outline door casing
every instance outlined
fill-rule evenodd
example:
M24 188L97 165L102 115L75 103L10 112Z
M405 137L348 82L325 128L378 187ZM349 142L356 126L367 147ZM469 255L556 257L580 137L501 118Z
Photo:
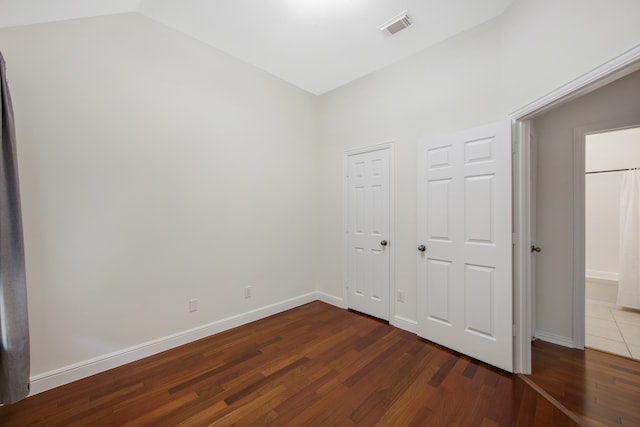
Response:
M513 112L510 116L514 123L514 189L514 309L515 334L514 341L514 372L526 374L531 374L531 345L533 320L534 288L530 250L532 243L532 212L533 206L531 196L532 182L530 138L531 119L536 117L556 107L593 91L640 69L640 44L616 57L587 73ZM574 271L582 267L581 275L584 280L584 200L582 200L582 223L578 217L581 213L574 210L574 238L581 247L575 247L574 256ZM581 277L574 274L574 302L572 307L574 323L580 322L574 333L581 334L584 341L584 282L579 282ZM575 234L575 229L582 225L582 236ZM582 263L576 261L576 257L582 257ZM573 193L583 197L584 187L581 193ZM581 326L582 332L578 330Z

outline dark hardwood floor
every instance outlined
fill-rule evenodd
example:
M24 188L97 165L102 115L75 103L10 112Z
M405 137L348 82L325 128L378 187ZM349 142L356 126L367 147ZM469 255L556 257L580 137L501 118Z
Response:
M599 426L631 426L640 427L640 361L589 349L581 351L535 340L533 344L532 358L533 372L529 379L590 425Z
M579 425L531 387L523 379L425 341L380 321L319 302L315 302L31 397L17 404L0 408L0 424L15 426L120 426L129 425L178 426L247 426L251 425L332 426L570 426ZM589 370L553 347L535 344L535 362L548 367L532 375L536 381L555 390L551 395L577 411L592 395L599 403L598 412L611 403L611 411L618 411L624 421L637 422L638 367L624 363L603 369L612 388L591 395L586 384L580 385L580 369ZM555 366L566 363L571 382ZM585 375L584 383L592 381L589 373Z

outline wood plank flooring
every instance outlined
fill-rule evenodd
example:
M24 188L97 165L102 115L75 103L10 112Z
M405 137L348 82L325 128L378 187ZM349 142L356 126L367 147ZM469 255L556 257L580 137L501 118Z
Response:
M586 421L590 426L631 426L640 427L640 361L614 355L591 349L581 350L572 349L536 340L533 344L532 358L533 372L529 379L559 401L568 409Z
M530 387L520 378L420 339L415 335L390 326L383 322L319 302L315 302L34 396L14 405L0 408L0 425L21 426L285 426L573 426L578 425ZM636 390L634 369L621 364L621 372L630 371L619 387ZM579 401L570 388L565 388L563 394ZM565 378L552 376L550 380L562 384Z

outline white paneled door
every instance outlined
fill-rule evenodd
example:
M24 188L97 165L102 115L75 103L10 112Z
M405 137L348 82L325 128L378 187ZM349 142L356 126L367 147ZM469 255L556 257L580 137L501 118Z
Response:
M423 141L419 146L418 245L418 334L424 338L511 372L513 368L512 311L511 126L506 121Z
M394 242L390 242L390 147L363 152L348 154L347 177L348 189L347 200L347 238L348 252L347 256L348 272L347 283L348 297L348 307L355 310L386 320L390 318L390 245Z

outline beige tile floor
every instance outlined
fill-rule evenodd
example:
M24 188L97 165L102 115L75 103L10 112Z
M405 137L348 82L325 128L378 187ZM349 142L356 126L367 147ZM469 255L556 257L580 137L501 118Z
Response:
M617 306L599 302L587 300L585 307L585 320L586 346L597 349L637 359L640 359L640 311L622 308Z

